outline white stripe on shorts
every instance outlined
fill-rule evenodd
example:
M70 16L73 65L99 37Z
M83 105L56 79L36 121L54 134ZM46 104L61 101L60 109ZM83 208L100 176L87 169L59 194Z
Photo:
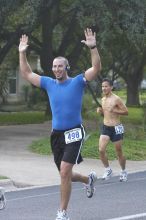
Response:
M81 142L81 143L78 154L76 159L76 163L74 164L77 164L78 159L83 145L83 143L85 136L85 130L83 125L81 123L81 127L83 131L83 138Z

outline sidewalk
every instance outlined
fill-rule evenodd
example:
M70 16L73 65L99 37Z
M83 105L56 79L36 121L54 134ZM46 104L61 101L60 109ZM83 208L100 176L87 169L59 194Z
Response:
M0 186L4 186L6 189L6 191L15 190L26 187L35 187L56 185L60 184L59 174L53 160L53 156L44 156L38 155L28 151L27 147L32 141L38 139L42 137L47 137L49 134L50 128L47 122L43 124L35 125L4 126L0 126L0 175L6 176L10 179L4 180L0 180ZM89 174L91 170L95 170L99 178L103 175L104 170L103 166L100 160L89 159L85 159L80 165L75 165L74 170L87 175ZM146 170L146 161L127 161L127 169L128 173ZM114 175L118 175L120 171L120 167L117 160L110 162L111 168L113 169Z

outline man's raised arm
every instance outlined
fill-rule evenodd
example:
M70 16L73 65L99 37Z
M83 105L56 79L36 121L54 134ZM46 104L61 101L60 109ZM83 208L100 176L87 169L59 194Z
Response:
M26 53L26 52L28 45L28 36L24 35L22 35L21 39L20 37L19 52L19 58L20 72L23 78L24 78L28 81L34 85L38 87L40 87L40 76L37 74L32 72L32 70L27 60Z
M89 81L90 81L96 78L96 77L99 73L101 69L101 63L99 54L97 49L96 42L96 35L95 31L94 34L91 29L87 28L85 31L85 36L86 40L82 40L81 42L88 46L90 48L91 56L92 67L86 70L85 73L85 78Z

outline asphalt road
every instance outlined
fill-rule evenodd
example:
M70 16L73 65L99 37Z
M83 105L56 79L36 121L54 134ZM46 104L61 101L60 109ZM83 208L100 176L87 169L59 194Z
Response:
M124 183L120 183L116 176L111 179L107 181L98 180L96 186L96 192L93 198L90 199L86 198L85 192L82 184L76 183L73 184L71 200L68 209L70 220L124 220L128 219L139 220L146 220L146 171L143 172L129 174L128 182ZM0 211L0 220L55 220L56 212L58 208L59 204L59 186L50 186L48 187L28 189L11 192L7 192L5 195L7 200L7 204L5 209Z

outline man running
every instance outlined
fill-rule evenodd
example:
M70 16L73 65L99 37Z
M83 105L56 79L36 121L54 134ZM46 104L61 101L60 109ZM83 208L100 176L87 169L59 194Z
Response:
M83 73L78 74L77 76L72 78L68 74L68 69L70 68L68 60L64 57L56 57L53 61L52 70L54 74L55 79L45 76L41 76L33 72L27 60L26 55L26 50L28 46L28 38L26 35L22 35L19 46L20 68L21 75L28 81L34 85L41 88L46 90L49 99L52 112L52 123L51 146L54 157L55 163L59 171L61 180L61 185L60 189L61 193L60 206L59 211L58 209L56 220L69 220L67 209L71 193L71 182L81 182L86 184L86 189L87 197L90 198L93 196L94 190L94 184L97 178L95 172L91 172L88 177L74 172L73 171L73 165L82 162L81 150L83 142L85 135L84 127L82 125L81 109L84 90L86 85L86 81L90 81L95 79L101 69L101 65L100 58L96 45L96 35L91 31L93 30L87 28L85 31L85 38L82 42L90 49L92 66Z
M119 161L120 167L121 165L120 181L127 181L127 173L125 169L126 164L126 160L123 154L122 149L122 141L124 132L124 128L120 121L120 116L123 115L128 115L128 110L127 108L119 96L115 95L112 91L113 87L113 85L112 81L106 78L102 80L102 90L103 94L102 103L102 107L98 107L97 109L97 113L101 113L103 116L103 124L101 133L99 141L99 150L100 158L105 168L105 172L102 178L103 180L107 180L111 177L113 173L111 167L110 169L108 158L106 154L106 149L109 142L110 141L112 141L115 147L116 153Z

